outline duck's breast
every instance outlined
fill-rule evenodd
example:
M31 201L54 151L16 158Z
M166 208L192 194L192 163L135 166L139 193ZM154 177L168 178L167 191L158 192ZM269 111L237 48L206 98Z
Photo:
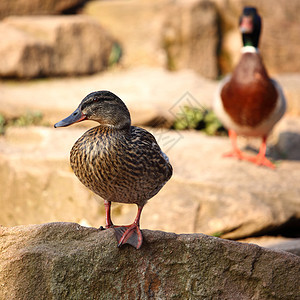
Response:
M277 82L269 78L259 57L253 54L245 57L245 53L242 59L232 75L225 78L220 84L214 100L214 109L217 115L226 128L232 129L241 134L258 136L268 134L277 121L281 118L285 110L285 101L282 90ZM254 62L252 61L254 57Z
M152 135L148 134L142 129L134 129L131 134L113 133L109 132L100 134L95 130L89 131L82 136L75 144L71 152L71 165L74 172L81 182L101 197L109 201L140 204L145 202L156 194L171 176L170 166L161 153L160 149Z

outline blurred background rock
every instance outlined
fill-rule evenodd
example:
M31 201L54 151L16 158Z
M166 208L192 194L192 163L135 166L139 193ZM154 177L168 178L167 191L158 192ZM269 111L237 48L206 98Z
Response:
M6 38L2 40L0 52L3 60L11 61L13 56L20 57L19 66L15 61L14 70L5 70L1 61L1 76L27 78L43 76L89 74L102 70L107 64L107 51L112 51L112 41L119 45L122 55L122 65L128 67L144 65L162 67L172 70L189 68L208 78L215 78L230 71L237 61L241 43L237 24L240 13L244 5L255 5L263 16L263 35L260 48L266 64L271 73L298 72L300 65L298 50L300 42L299 17L300 3L296 0L290 0L288 6L284 0L277 1L275 6L272 0L259 1L255 0L203 0L173 1L167 0L93 1L75 0L49 1L3 0L0 5L1 31ZM76 64L78 57L71 55L76 51L82 53L82 63ZM64 69L65 60L73 60L73 67ZM51 16L78 13L76 18L70 16L56 18ZM24 68L22 58L29 61ZM92 17L100 23L98 24L85 16ZM64 55L65 49L69 49L69 55ZM33 57L40 57L35 63ZM31 68L40 70L34 72ZM20 16L12 18L8 16Z
M199 232L237 239L266 234L298 237L300 224L300 149L300 61L299 57L300 41L299 1L245 0L116 0L112 1L54 0L2 0L0 4L0 33L2 37L0 48L0 151L1 206L0 224L7 226L55 221L72 221L94 226L103 224L104 209L101 201L97 203L94 196L81 185L69 168L68 155L71 146L84 130L78 126L62 131L51 129L53 123L68 115L86 94L95 90L108 89L120 96L128 106L135 125L150 126L174 166L174 177L164 189L148 203L142 221L142 227L177 232ZM255 5L263 18L263 27L260 49L269 73L282 84L288 101L288 112L275 129L269 141L269 155L283 159L276 172L255 167L243 162L221 159L221 152L231 144L225 136L208 136L196 130L176 131L171 129L178 116L182 117L184 107L189 106L202 110L210 107L219 78L231 71L238 59L242 44L238 26L238 19L244 5ZM135 214L135 207L114 205L115 223L128 222ZM241 139L241 144L248 145L248 141Z

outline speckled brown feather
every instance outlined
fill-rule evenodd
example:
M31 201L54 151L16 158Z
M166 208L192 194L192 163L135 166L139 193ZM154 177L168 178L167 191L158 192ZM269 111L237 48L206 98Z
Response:
M162 188L172 175L172 167L165 158L152 134L141 128L132 126L128 129L118 130L111 126L104 126L100 125L89 130L80 137L74 145L71 151L70 156L71 166L75 174L84 185L103 198L108 201L127 203L133 203L142 206Z
M233 73L230 81L225 84L221 92L221 97L224 108L227 113L236 124L246 126L255 127L268 118L274 109L276 105L278 94L267 73L260 56L258 53L244 53L242 56L240 61Z

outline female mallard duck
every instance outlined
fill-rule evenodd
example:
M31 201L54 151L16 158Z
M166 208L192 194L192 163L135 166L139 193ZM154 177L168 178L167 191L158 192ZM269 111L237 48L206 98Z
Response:
M234 70L231 76L225 78L221 83L216 97L214 101L214 111L226 128L229 128L229 136L232 142L233 150L224 156L231 156L250 161L259 165L263 165L271 168L275 168L274 164L269 161L265 156L266 150L266 139L273 127L280 119L284 114L286 107L285 99L282 91L278 83L274 80L269 78L258 50L258 45L261 28L261 19L255 7L245 7L239 23L243 41L242 55L238 64ZM236 141L237 135L262 137L262 143L257 157L250 157L244 154L238 149Z
M119 246L127 243L139 249L142 244L142 235L139 227L139 223L142 210L147 201L159 192L172 175L172 167L167 157L161 150L152 134L142 128L131 126L130 114L126 106L120 98L108 91L100 91L91 93L84 98L76 110L68 117L53 126L58 127L64 127L85 120L96 120L100 125L89 130L78 139L72 148L70 155L70 163L75 174L83 184L95 193L103 198L106 212L106 228L114 228ZM128 226L114 226L110 216L110 210L111 202L134 203L138 206L138 212L134 222Z

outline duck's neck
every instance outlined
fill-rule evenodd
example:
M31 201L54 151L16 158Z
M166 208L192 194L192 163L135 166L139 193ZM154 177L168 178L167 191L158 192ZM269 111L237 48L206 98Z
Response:
M248 45L241 48L241 52L242 54L245 53L259 53L259 49L256 47L250 45L248 46Z
M260 33L261 29L260 26L256 26L256 27L253 32L249 33L242 33L242 37L243 45L246 46L252 46L256 48L258 48L259 43Z
M130 132L131 125L129 124L128 124L125 126L114 125L108 124L104 124L98 123L100 124L96 127L100 127L101 128L105 131L109 131L114 132L112 131L116 132L114 131L121 132Z

